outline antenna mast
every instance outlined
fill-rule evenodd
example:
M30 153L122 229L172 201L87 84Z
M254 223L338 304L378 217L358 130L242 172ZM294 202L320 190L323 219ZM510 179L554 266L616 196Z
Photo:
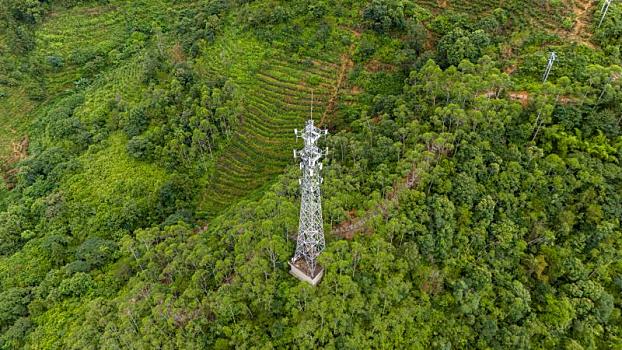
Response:
M294 156L300 158L300 167L302 171L302 176L299 180L301 191L301 203L296 251L294 256L289 263L291 267L290 273L300 279L315 285L319 282L323 275L323 270L317 263L316 259L325 247L321 201L320 185L324 182L321 173L322 167L321 158L326 155L328 151L318 148L317 143L321 136L326 136L328 132L314 126L313 120L309 119L301 132L295 131L297 137L301 137L304 141L304 149L294 152Z
M313 89L311 93L312 95L312 99L311 108L310 119L313 120L313 116L314 100L314 91Z

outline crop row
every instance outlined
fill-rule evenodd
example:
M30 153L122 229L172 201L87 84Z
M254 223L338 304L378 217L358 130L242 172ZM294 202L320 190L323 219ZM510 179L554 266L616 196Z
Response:
M270 182L273 177L283 172L287 165L292 163L292 149L298 146L293 132L294 128L303 128L305 119L309 116L312 104L316 113L321 113L328 99L329 84L333 83L337 76L336 67L328 62L326 68L317 68L315 64L310 67L291 60L283 59L274 64L274 59L251 79L240 82L246 94L244 101L244 111L239 129L227 148L218 160L215 172L205 198L208 212L216 212ZM311 89L309 80L315 80L323 84ZM331 82L328 77L330 69L334 70Z

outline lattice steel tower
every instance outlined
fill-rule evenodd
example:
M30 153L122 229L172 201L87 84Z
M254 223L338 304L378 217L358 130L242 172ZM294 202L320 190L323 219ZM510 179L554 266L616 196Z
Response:
M549 56L549 57L546 69L544 74L543 75L543 83L546 82L553 66L554 62L557 58L557 56L555 52L551 52Z
M613 0L605 0L602 7L601 8L601 18L599 22L598 27L600 28L605 17L611 4Z
M321 158L327 154L327 150L323 150L318 147L317 143L321 136L326 136L328 132L315 127L312 118L306 122L305 128L300 132L295 130L296 138L301 137L304 141L304 148L299 151L294 150L294 158L300 158L300 168L302 172L302 176L299 180L301 191L301 203L296 252L290 263L294 275L313 284L318 283L323 271L317 264L316 259L325 247L325 243L323 227L320 186L323 181L321 174L322 167ZM304 273L308 278L300 276L299 272Z

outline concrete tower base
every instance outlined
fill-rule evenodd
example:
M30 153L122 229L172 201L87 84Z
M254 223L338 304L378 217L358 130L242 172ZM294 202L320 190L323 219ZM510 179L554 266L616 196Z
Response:
M316 272L315 276L310 276L307 272L306 264L302 258L293 263L291 261L287 263L290 265L290 274L291 274L300 280L308 283L315 286L320 282L323 276L324 268L318 267L319 271Z

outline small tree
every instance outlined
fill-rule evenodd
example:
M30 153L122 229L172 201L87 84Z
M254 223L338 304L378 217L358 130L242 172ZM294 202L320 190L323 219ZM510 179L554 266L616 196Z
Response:
M370 27L379 33L388 32L392 30L401 30L405 28L404 4L399 0L373 0L363 11L363 19L368 22Z

